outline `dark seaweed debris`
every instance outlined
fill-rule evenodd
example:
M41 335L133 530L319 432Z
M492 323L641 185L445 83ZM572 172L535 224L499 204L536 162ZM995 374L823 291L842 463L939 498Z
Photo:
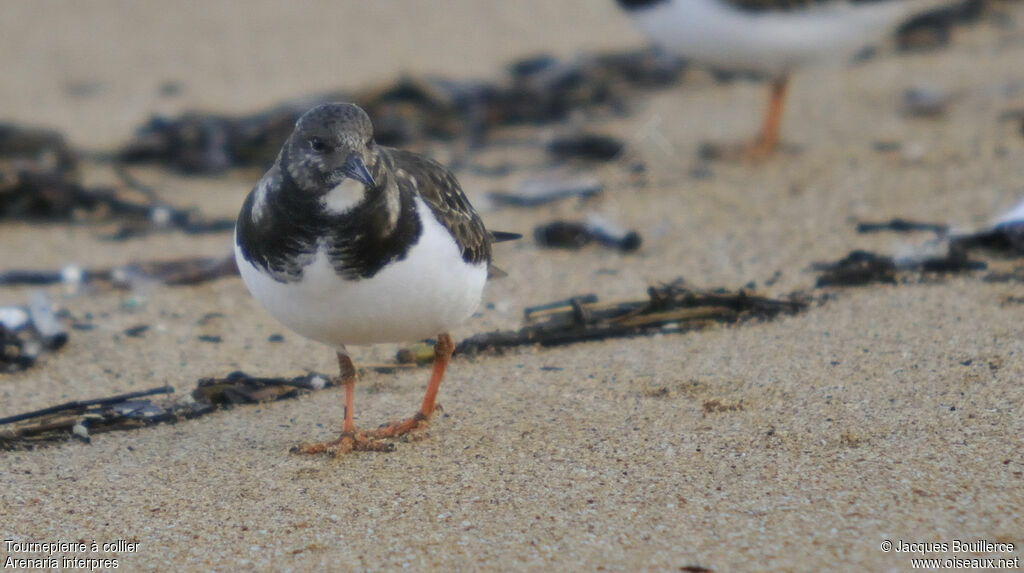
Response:
M36 221L64 221L90 219L100 220L124 216L146 219L150 214L149 206L128 202L120 198L112 188L87 188L74 181L70 174L52 171L33 170L21 168L12 172L0 173L0 218Z
M91 434L132 429L160 423L173 422L181 418L196 417L213 407L191 404L173 408L166 408L138 398L158 394L173 394L173 388L164 386L157 388L92 400L76 401L0 419L0 425L11 425L6 429L0 430L0 450L17 450L32 449L38 446L65 441L74 438L89 442Z
M963 250L982 250L1012 257L1024 255L1024 221L1013 221L999 224L993 227L974 234L956 236L951 238L951 247Z
M97 399L71 402L0 419L0 424L10 426L0 431L0 450L24 450L74 439L90 442L91 435L113 431L122 431L194 418L235 405L279 400L294 397L306 391L317 390L331 386L331 380L322 374L312 373L290 379L251 377L242 372L234 372L223 378L205 378L200 380L192 394L194 401L159 404L140 398L156 394L170 394L175 391L169 386Z
M253 377L241 371L235 371L222 378L206 378L199 380L197 387L192 393L193 398L199 402L223 407L278 400L297 396L301 392L323 389L332 385L331 380L323 374L311 373L290 379Z
M895 284L897 270L895 262L892 257L861 250L851 251L846 257L835 262L822 262L816 263L811 267L821 273L816 283L816 287L837 286L856 286L874 283L888 283Z
M44 169L59 173L74 173L77 168L77 158L64 138L59 132L46 129L22 126L10 123L0 123L0 171L6 183L11 173L23 168L32 169Z
M546 146L548 153L559 159L580 159L594 161L610 161L619 157L626 145L618 138L607 135L591 133L580 133L572 135L557 137L548 142Z
M291 101L257 113L233 116L191 111L177 118L155 117L137 131L136 137L118 152L119 159L126 162L157 162L186 173L199 174L218 173L230 168L250 166L264 168L271 164L298 117L312 106L333 101L350 101L365 109L374 122L376 140L383 145L407 145L426 140L463 140L474 146L483 143L490 132L499 127L520 124L545 124L564 120L575 110L617 113L627 109L631 94L637 90L668 86L679 81L684 66L680 60L652 50L582 56L565 62L544 55L512 63L507 76L496 82L464 81L433 77L405 76L384 85L356 92L331 92ZM601 144L604 155L609 147Z
M921 277L925 273L939 274L960 273L987 269L987 263L968 258L967 251L951 243L945 255L941 256L901 259L862 250L851 251L846 257L834 262L821 262L813 264L812 268L820 273L816 283L817 288L835 286L860 286L876 283L895 283Z
M44 292L38 291L30 295L27 307L12 306L0 307L0 373L11 373L21 371L32 367L42 353L56 351L68 342L68 333L57 317L49 298Z
M869 233L881 232L885 231L902 233L911 232L932 232L939 236L944 235L949 231L949 226L945 224L915 221L899 218L895 218L888 221L878 222L858 222L856 226L856 232L864 234Z
M0 372L11 373L27 369L34 365L42 349L29 330L21 331L25 334L9 329L0 323Z
M82 269L73 265L60 270L37 270L15 269L0 272L0 287L7 286L42 285L63 284L73 288L85 285L122 289L129 289L141 283L154 282L172 286L193 285L230 276L234 276L238 273L233 254L223 257L202 257L155 261L138 262L106 269Z
M9 424L56 414L82 414L93 408L104 408L116 405L132 399L158 394L168 394L173 393L173 387L163 386L154 389L117 395L105 398L81 401L72 401L38 410L12 416L0 419L0 425Z
M188 233L224 232L233 228L234 219L207 220L194 210L175 208L159 200L150 189L143 189L124 169L119 172L125 182L124 188L104 187L86 187L80 183L76 155L58 132L0 123L0 218L47 222L84 221L98 222L115 221L123 225L108 238L123 239L158 230L181 230Z
M185 173L219 173L236 166L267 165L272 162L281 145L292 129L295 121L304 110L294 105L286 104L261 113L245 116L234 116L189 112L177 118L152 117L148 123L138 129L135 138L118 152L118 160L128 163L156 162ZM310 107L328 100L317 99L310 102Z
M704 290L687 287L681 279L671 283L649 287L647 299L612 303L586 302L594 298L574 298L559 306L543 305L542 310L533 309L531 318L542 321L527 325L516 331L502 331L476 335L462 341L457 347L457 353L475 354L488 349L500 349L524 345L539 344L545 346L562 345L585 341L649 335L670 332L686 332L705 328L720 323L741 323L752 319L769 320L782 314L793 315L808 308L809 301L802 296L794 295L786 299L772 299L743 291Z
M534 230L535 241L541 246L553 248L578 249L591 243L596 242L606 247L624 252L632 252L638 250L642 243L642 239L639 233L635 231L622 231L608 226L597 220L592 220L587 222L555 221L538 226Z
M1000 283L1015 282L1024 283L1024 266L1018 266L1008 272L992 272L986 275L983 279L984 282L995 283Z
M165 205L156 204L150 207L146 218L130 218L122 223L115 231L101 237L110 240L123 240L142 237L154 232L174 230L193 235L213 233L225 233L234 230L236 220L232 218L221 218L209 219L192 209L178 209Z
M78 183L77 158L60 133L48 130L5 123L0 125L0 218L15 218L33 220L57 220L68 219L82 211L94 211L104 206L112 207L112 191L104 189L87 190Z

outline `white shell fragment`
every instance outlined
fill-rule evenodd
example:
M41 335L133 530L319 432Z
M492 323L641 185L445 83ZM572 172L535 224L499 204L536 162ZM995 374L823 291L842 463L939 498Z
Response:
M88 430L85 425L79 422L75 424L72 428L72 432L74 436L78 438L87 443L91 441Z
M29 314L24 308L17 306L5 306L0 308L0 324L5 330L13 332L23 328L29 323Z
M84 272L81 266L70 264L62 268L60 272L62 284L63 283L70 288L76 288L80 286L84 278Z
M33 325L47 348L54 349L63 345L67 339L67 333L57 317L49 296L44 291L36 291L30 294L28 309Z
M150 213L150 220L156 225L162 227L166 227L170 225L173 213L170 207L163 205L153 207Z
M310 380L310 384L313 389L318 390L325 388L328 384L328 380L322 376L313 376Z

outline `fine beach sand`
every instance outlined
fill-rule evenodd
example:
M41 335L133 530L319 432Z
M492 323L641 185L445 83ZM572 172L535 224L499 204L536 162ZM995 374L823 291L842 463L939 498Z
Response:
M1016 544L1016 553L954 554L957 558L1022 556L1024 525L1024 284L987 282L977 273L912 283L832 290L833 298L794 317L699 332L510 351L504 355L454 359L440 394L444 408L422 440L398 443L396 452L330 458L289 455L293 444L334 437L342 418L341 391L331 389L276 403L239 407L196 419L28 451L0 452L0 541L138 541L135 552L106 553L124 570L677 570L693 565L724 571L909 570L911 554L881 551L883 541L951 543L956 539ZM486 192L514 187L525 171L499 178L459 174L463 185L491 228L525 233L526 240L495 247L497 264L511 276L490 284L479 314L455 331L455 338L520 325L524 307L591 291L605 300L644 298L647 285L683 277L693 286L739 288L751 281L773 297L814 286L813 261L837 260L855 248L905 256L928 246L928 233L857 235L853 222L899 217L948 223L959 229L979 228L1024 196L1024 142L1019 121L1000 121L1000 113L1024 107L1024 6L1012 5L1009 24L987 21L957 30L947 50L897 55L889 46L861 65L803 70L794 78L782 136L794 150L762 165L710 164L711 177L693 176L699 142L747 138L757 126L767 90L755 82L718 83L694 70L678 88L639 94L630 114L588 126L621 136L648 168L640 186L618 164L595 167L607 190L598 200L523 211L487 205ZM152 114L188 109L245 114L293 97L336 88L357 88L412 72L495 79L514 58L544 52L559 55L640 47L644 42L610 0L550 2L271 2L164 3L39 1L6 4L0 23L0 119L60 129L80 150L111 151ZM171 385L182 400L200 379L240 370L265 377L336 371L331 351L290 333L261 310L236 277L186 289L155 286L134 293L50 294L76 317L91 313L94 331L72 331L68 346L23 373L0 376L0 417L65 402ZM167 234L116 243L100 240L94 227L1 223L0 269L89 266L228 252L231 236ZM644 245L636 255L619 255L593 246L577 252L539 250L530 237L533 225L592 211L643 233ZM151 166L131 171L177 206L193 205L210 216L233 216L259 172L191 179ZM366 371L356 391L356 423L366 428L412 412L422 396L428 369L389 374ZM904 90L929 85L953 95L948 113L937 119L907 119L899 109ZM357 364L392 361L395 345L353 349ZM108 167L92 165L84 173L91 185L117 181ZM522 158L535 150L484 150L480 161ZM29 289L0 289L0 304L22 304ZM900 142L903 152L880 153L877 142ZM159 95L167 80L181 84L180 95ZM121 334L138 323L151 326L140 338ZM1014 268L1014 261L987 259L994 270ZM220 344L200 342L199 335L221 336ZM566 128L542 127L541 138ZM143 303L127 311L128 295Z

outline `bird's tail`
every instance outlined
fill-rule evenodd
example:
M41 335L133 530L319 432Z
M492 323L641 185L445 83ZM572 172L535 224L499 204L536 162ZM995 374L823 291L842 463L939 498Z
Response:
M522 234L499 231L490 231L491 242L496 243L522 239ZM508 276L506 272L492 264L488 268L489 273L488 278L493 280L503 278Z
M490 231L491 242L497 243L521 239L523 235L516 233L507 232L499 231Z

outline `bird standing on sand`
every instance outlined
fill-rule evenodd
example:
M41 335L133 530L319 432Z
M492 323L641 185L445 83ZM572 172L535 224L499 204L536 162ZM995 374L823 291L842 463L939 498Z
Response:
M849 58L894 32L899 25L913 16L951 4L957 0L616 0L643 33L663 48L700 63L728 70L765 74L771 78L770 98L760 134L755 141L739 148L711 153L720 156L741 156L756 159L765 158L776 150L789 77L796 68L815 62Z
M434 411L437 393L455 344L448 332L477 309L490 268L492 242L518 236L489 233L452 175L445 167L421 155L376 145L371 122L365 111L352 104L335 103L318 106L301 116L276 161L248 195L238 217L235 234L235 256L242 277L250 292L275 318L299 334L336 348L345 400L345 420L338 440L296 448L300 453L345 453L352 450L389 451L394 446L381 440L401 436L426 425ZM352 414L356 371L344 345L407 341L436 335L433 371L421 408L414 416L365 432L356 430Z

